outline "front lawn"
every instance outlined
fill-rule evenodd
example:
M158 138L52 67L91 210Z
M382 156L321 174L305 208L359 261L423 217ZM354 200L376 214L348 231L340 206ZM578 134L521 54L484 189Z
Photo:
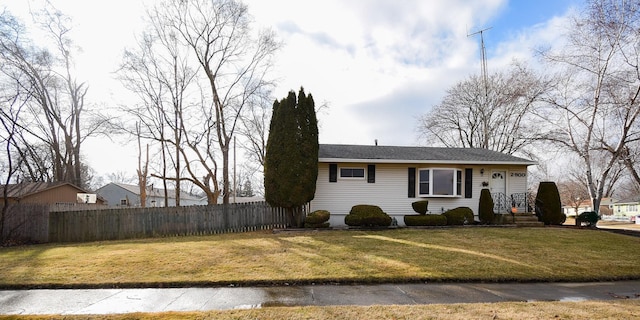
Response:
M371 306L274 307L246 310L232 310L201 312L140 313L116 315L66 315L24 316L4 316L0 315L0 319L49 320L55 319L74 320L91 320L168 319L179 320L196 319L275 320L286 319L291 320L302 319L306 320L325 319L357 320L362 319L410 319L414 320L429 319L463 320L476 319L516 319L520 320L557 319L569 320L596 319L637 319L640 315L640 299L630 300L563 302L518 302L455 304Z
M423 230L409 229L378 231L329 231L273 234L269 232L205 236L71 244L53 244L6 248L0 248L0 287L137 287L212 285L353 282L366 283L420 281L581 281L627 279L640 279L640 238L610 233L605 231L562 228L448 228Z

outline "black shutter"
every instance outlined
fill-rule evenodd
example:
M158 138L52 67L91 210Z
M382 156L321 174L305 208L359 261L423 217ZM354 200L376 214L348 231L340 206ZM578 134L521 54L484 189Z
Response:
M408 168L408 198L414 198L417 196L415 195L416 189L415 191L416 183L416 168Z
M329 164L329 182L337 182L337 164Z
M373 165L369 164L367 170L367 182L370 183L375 183L375 165Z
M471 168L466 168L465 171L464 184L466 185L464 186L465 192L465 198L472 198L472 191L473 181L472 183L473 169Z

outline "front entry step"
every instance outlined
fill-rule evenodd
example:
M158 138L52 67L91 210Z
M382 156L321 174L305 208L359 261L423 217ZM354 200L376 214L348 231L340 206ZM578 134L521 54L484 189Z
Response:
M519 214L515 214L513 218L514 218L514 223L515 223L517 227L544 227L544 223L538 220L538 217L531 213L523 213Z

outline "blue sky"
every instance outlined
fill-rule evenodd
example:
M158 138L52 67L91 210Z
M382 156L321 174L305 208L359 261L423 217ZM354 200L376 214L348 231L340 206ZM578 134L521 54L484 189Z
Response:
M319 115L321 143L372 144L376 139L383 145L421 145L417 131L417 118L439 102L448 88L472 74L480 72L480 38L466 36L470 32L491 27L485 34L489 71L501 70L514 59L536 65L532 49L541 46L556 45L562 42L563 24L570 9L584 4L580 0L511 1L501 0L323 0L248 0L249 12L254 16L257 28L267 27L273 29L285 45L277 55L273 76L279 81L273 98L284 98L289 90L297 90L302 86L313 95L317 104L325 104L329 107ZM90 85L89 100L104 107L127 103L128 94L113 77L125 47L132 47L135 36L142 28L141 18L144 14L144 3L155 2L138 0L86 1L50 0L54 5L74 19L74 40L83 50L76 62L80 74ZM91 141L85 145L88 159L99 174L125 170L134 172L136 165L136 146L120 142ZM43 0L5 0L0 4L29 23L28 7L38 8ZM122 157L124 164L108 161L114 152L131 155Z

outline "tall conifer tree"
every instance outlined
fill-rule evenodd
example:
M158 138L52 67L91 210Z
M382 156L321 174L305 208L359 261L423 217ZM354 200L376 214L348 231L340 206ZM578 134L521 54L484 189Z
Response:
M289 213L291 225L302 226L302 207L314 198L318 169L318 132L314 101L311 94L306 95L302 87L297 97L294 91L290 91L287 97L279 101L274 102L271 122L265 157L265 199L272 206L286 208Z

